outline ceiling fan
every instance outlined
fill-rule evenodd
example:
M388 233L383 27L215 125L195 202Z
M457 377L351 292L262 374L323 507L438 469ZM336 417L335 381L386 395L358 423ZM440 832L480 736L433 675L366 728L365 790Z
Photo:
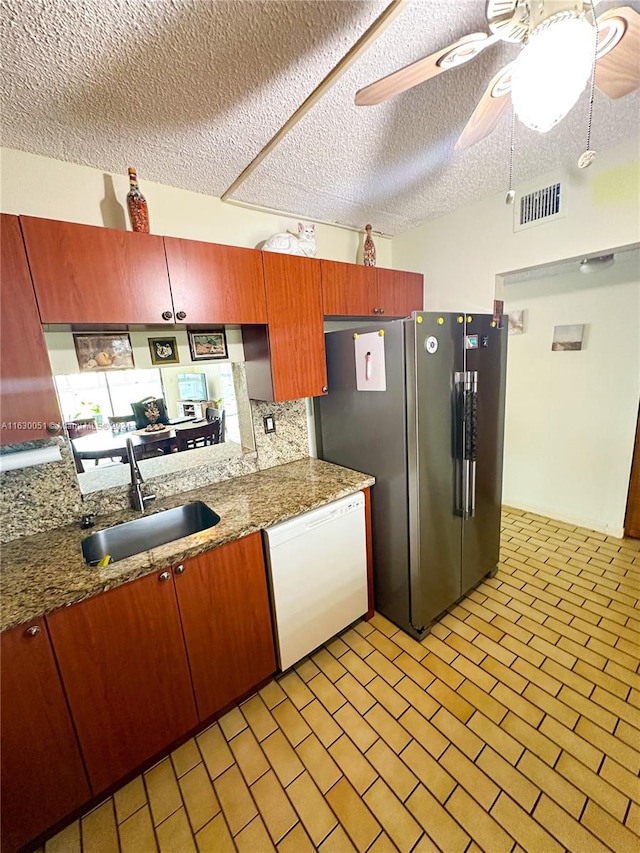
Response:
M490 82L455 146L458 151L475 144L492 132L506 109L512 103L517 117L529 127L542 132L548 130L564 117L575 104L589 79L596 58L595 86L604 94L617 100L640 87L640 15L627 5L604 12L593 24L591 0L486 0L486 15L490 34L478 32L467 35L450 45L395 72L359 90L355 98L356 106L376 105L442 73L469 62L484 50L500 41L524 44L517 58L499 71Z

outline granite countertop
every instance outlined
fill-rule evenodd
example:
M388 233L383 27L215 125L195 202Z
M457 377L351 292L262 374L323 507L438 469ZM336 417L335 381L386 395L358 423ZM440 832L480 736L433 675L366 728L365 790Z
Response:
M147 509L147 514L198 500L203 501L221 517L221 521L212 528L122 560L100 569L87 567L81 555L81 542L91 531L80 529L79 523L11 541L2 546L2 559L0 609L0 630L4 630L158 570L335 500L374 484L373 477L322 461L309 458L217 483L155 502ZM94 530L99 530L140 516L129 510L98 518Z

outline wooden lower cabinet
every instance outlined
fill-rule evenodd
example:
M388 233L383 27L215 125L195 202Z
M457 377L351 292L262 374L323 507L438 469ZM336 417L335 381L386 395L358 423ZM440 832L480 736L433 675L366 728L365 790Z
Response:
M172 573L168 571L152 574L47 616L50 633L93 791L97 794L167 747L197 724L195 704L173 582Z
M0 754L2 799L0 845L2 853L13 853L90 799L90 791L77 740L44 620L35 619L25 625L3 632L0 638L0 650L2 661L0 726L1 730L1 749Z
M266 572L259 532L214 549L163 572L153 573L2 634L2 752L2 853L13 853L153 758L170 749L175 742L272 675L276 665Z
M255 533L186 561L174 570L176 589L195 693L199 720L204 720L228 705L275 672L276 663L266 575L260 533Z

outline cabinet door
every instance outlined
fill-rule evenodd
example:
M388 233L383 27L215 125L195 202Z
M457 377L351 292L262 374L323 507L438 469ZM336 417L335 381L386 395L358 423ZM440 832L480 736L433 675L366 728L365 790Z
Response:
M263 252L263 258L267 299L269 343L274 400L281 401L314 396L326 393L327 380L324 341L324 327L320 264L312 259L267 252Z
M267 318L261 252L256 250L166 237L164 239L170 282L177 319L189 323L266 323Z
M173 322L173 311L162 236L152 235L29 217L20 217L42 323L86 323L97 324L122 323L163 323L165 311L168 315L168 321Z
M412 311L423 310L423 275L404 271L379 268L378 273L378 294L379 304L385 316L407 317Z
M196 725L195 705L171 572L152 574L54 613L46 618L94 793L99 793L169 745Z
M260 533L256 533L225 545L185 562L176 571L175 583L196 697L199 719L203 720L228 705L275 672L276 667L267 583Z
M373 315L378 313L375 309L379 307L377 279L377 272L376 268L338 262L321 260L321 265L324 311L325 316L364 316Z
M0 221L1 234L0 245L0 299L2 306L0 317L0 352L1 408L2 428L0 432L0 444L6 444L48 437L53 434L47 431L47 423L61 423L61 417L54 389L50 364L43 335L23 242L18 217L2 214Z
M2 798L1 823L2 853L13 853L90 799L90 791L68 708L43 619L36 619L27 624L5 632L0 637L2 671L0 683L2 712L0 717L2 748L0 753Z

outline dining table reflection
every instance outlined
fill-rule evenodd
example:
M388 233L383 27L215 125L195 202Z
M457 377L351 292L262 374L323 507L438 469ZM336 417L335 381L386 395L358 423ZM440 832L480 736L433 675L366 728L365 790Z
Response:
M164 430L147 432L143 429L125 432L108 429L98 429L81 436L70 439L76 464L84 471L83 460L94 460L96 464L101 460L108 459L114 462L128 463L127 438L131 439L135 455L138 460L219 443L221 438L220 421L190 420L168 425Z

